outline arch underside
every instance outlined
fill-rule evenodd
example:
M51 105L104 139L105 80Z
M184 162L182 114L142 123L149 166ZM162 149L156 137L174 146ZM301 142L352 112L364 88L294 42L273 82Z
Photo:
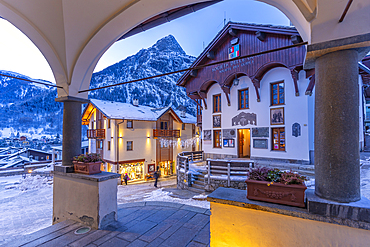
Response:
M182 7L209 2L201 0L165 0L161 1L143 0L134 0L108 1L103 4L99 1L32 0L26 1L0 0L0 16L6 19L23 32L37 46L48 62L55 77L56 83L64 89L58 89L58 97L69 96L87 98L87 93L79 93L80 90L88 89L93 71L98 61L107 49L122 36L149 20L157 16ZM356 6L350 8L344 22L338 25L338 20L343 8L342 4L332 4L334 1L322 0L257 0L278 8L287 16L298 30L304 41L313 42L312 37L315 42L325 41L362 34L370 33L370 26L366 23L370 23L370 2L366 0L358 0Z

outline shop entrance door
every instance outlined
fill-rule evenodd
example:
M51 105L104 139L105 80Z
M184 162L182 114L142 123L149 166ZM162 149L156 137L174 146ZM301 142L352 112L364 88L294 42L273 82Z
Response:
M250 158L250 129L238 129L238 157L241 158Z

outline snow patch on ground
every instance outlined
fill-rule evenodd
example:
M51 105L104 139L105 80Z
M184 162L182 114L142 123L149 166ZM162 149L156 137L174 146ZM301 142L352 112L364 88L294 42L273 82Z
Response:
M172 193L173 192L169 192L163 191L163 188L161 188L145 194L144 197L144 201L160 201L178 203L198 207L209 209L211 204L207 201L202 201L191 199L183 199L171 197Z

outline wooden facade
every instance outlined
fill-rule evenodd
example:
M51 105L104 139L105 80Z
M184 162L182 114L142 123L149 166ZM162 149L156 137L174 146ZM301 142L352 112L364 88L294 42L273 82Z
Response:
M218 83L222 88L229 102L230 88L235 78L243 76L248 76L252 80L257 96L257 100L260 100L260 81L266 72L275 67L284 67L290 69L295 85L294 84L297 97L299 93L297 82L299 71L303 69L303 63L305 55L305 46L288 49L248 58L238 60L229 58L229 49L235 44L239 44L240 56L243 56L286 46L292 45L295 37L300 36L294 27L272 27L265 25L260 25L233 23L228 23L192 65L193 67L225 60L230 60L227 62L199 69L196 74L188 72L183 75L178 82L178 85L186 87L187 95L194 100L201 99L205 107L212 102L206 101L208 89L215 83ZM264 38L262 41L258 38L260 33L264 33Z

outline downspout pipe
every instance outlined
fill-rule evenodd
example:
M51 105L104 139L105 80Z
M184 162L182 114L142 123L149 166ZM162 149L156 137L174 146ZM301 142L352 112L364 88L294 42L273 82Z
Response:
M116 159L117 169L117 173L119 173L119 138L120 138L118 134L119 134L119 125L125 122L124 121L124 120L116 124L116 136L117 140L116 147Z

